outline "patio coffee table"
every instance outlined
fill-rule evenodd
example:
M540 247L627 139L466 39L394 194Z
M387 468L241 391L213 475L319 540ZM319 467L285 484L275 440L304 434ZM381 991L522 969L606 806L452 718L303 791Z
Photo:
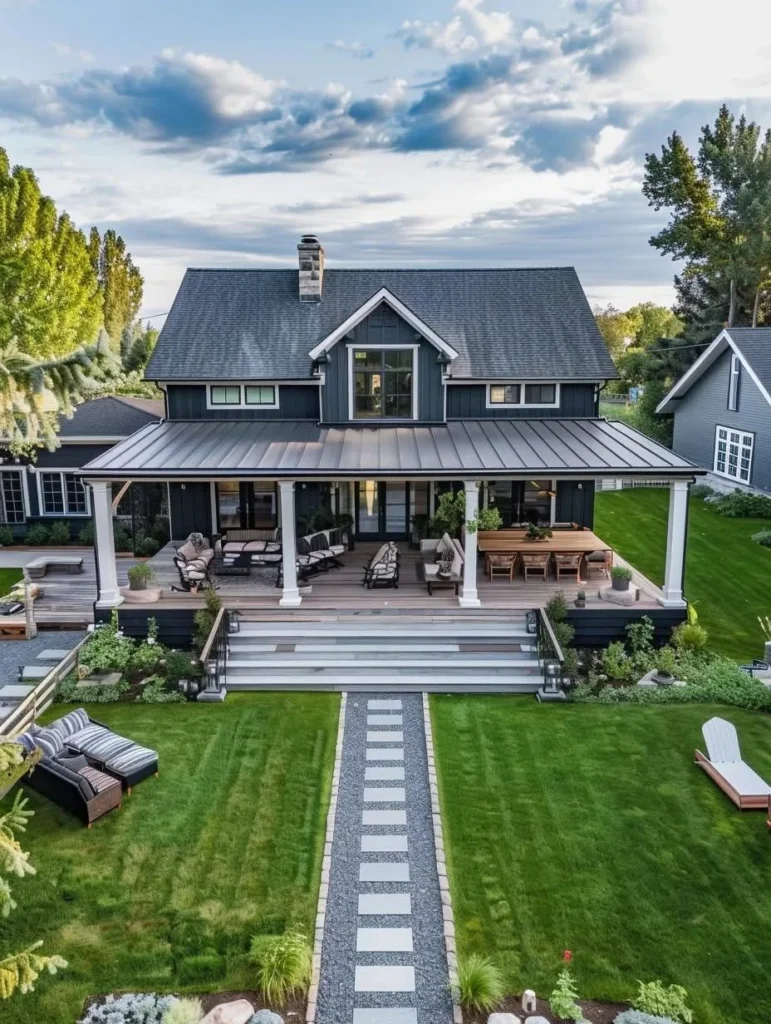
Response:
M442 587L453 587L456 595L459 593L459 585L462 581L462 577L455 574L445 577L436 574L426 577L426 583L429 596L432 596L433 588Z
M243 556L238 556L232 560L225 561L222 557L215 558L212 567L213 575L228 576L249 576L251 572L251 559Z

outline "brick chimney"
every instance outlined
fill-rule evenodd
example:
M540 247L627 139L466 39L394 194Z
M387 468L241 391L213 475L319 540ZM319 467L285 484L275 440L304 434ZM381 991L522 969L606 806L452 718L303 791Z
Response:
M322 298L324 263L324 251L317 237L311 234L303 235L298 245L299 269L299 297L301 302L320 302Z

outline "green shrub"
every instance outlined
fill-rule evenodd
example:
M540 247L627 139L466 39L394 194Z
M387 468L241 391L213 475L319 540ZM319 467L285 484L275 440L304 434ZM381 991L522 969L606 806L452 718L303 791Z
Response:
M122 635L118 628L117 612L113 611L110 622L97 626L79 653L79 663L95 671L125 671L131 661L135 645L133 640Z
M306 990L311 978L312 954L311 947L303 933L288 932L281 936L267 938L260 936L253 938L250 949L250 957L257 967L257 977L258 987L268 1002L280 1005L284 1004L288 996L294 993L300 993Z
M638 982L638 993L632 1001L632 1008L647 1013L671 1018L679 1024L692 1024L693 1014L686 1004L687 992L682 986L672 985L667 988L661 981L657 980L649 983Z
M29 528L26 535L26 543L35 546L41 546L47 544L49 539L49 532L45 525L41 523L34 523Z
M77 678L74 673L69 675L58 684L54 697L55 703L94 704L117 703L130 688L128 682L122 679L115 685L96 685L84 687L77 687Z
M200 662L191 652L187 653L166 648L159 670L170 684L177 685L181 679L188 679L197 678L201 672Z
M762 530L752 535L752 540L756 543L762 546L771 548L771 530Z
M552 624L563 622L566 618L568 613L568 605L563 591L558 591L545 606L546 613Z
M705 499L715 494L715 490L707 484L702 483L700 484L696 484L691 487L690 492L691 496L698 499Z
M479 508L476 519L466 521L466 528L469 533L473 533L478 530L489 531L498 531L504 523L500 512L496 506L493 505L486 508Z
M602 653L600 660L600 672L612 680L623 681L630 679L634 671L634 666L632 660L626 652L624 645L621 641L616 641L608 646Z
M771 498L764 495L746 492L737 489L728 494L718 496L711 499L709 505L722 516L732 518L766 518L771 519Z
M94 539L95 535L93 522L89 522L81 529L78 535L78 541L81 546L94 546Z
M220 599L214 590L210 589L205 592L205 608L196 612L194 618L195 629L194 634L194 644L196 651L200 654L208 639L219 611L222 606Z
M151 557L157 553L160 546L157 540L151 536L139 537L134 546L134 554L140 557Z
M70 540L70 525L65 521L55 521L50 528L50 541L53 545L62 546L68 544Z
M549 998L549 1003L552 1014L561 1020L569 1020L577 1022L583 1021L583 1013L577 1002L578 994L570 971L565 967L560 972L557 983Z
M138 701L142 703L151 704L182 703L186 702L183 694L177 690L171 689L165 679L158 676L152 676L147 681L143 687L140 695Z
M657 672L664 676L674 676L676 669L676 659L674 650L670 647L664 646L659 651L656 658L656 666Z
M164 1013L161 1024L199 1024L204 1015L203 1007L199 999L187 997L181 998L168 1009Z
M0 527L0 547L5 547L13 545L15 539L11 527L4 525Z
M147 589L157 576L154 567L149 563L145 562L129 567L127 574L131 590L140 590Z
M479 954L472 954L458 962L458 978L460 1001L462 1005L472 1009L486 1012L501 1002L505 995L505 986L501 971L490 958Z
M616 579L631 581L633 576L632 570L625 566L614 566L611 570L611 578Z
M115 552L130 552L132 548L131 538L126 530L118 521L114 521L113 528Z
M697 651L705 648L708 640L708 633L706 629L696 623L685 622L674 628L672 635L672 642L675 648L679 651Z

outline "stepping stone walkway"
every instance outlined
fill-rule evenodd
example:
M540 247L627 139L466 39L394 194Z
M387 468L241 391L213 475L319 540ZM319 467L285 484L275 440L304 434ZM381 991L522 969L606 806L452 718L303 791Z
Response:
M324 930L315 1024L453 1024L453 1013L445 946L441 893L437 868L421 694L360 694L348 694Z

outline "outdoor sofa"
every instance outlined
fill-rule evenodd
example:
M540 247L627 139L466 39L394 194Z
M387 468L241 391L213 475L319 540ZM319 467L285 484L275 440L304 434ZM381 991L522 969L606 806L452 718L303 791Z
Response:
M368 589L372 589L377 586L398 588L399 580L399 554L397 546L394 542L387 542L375 553L364 568L364 576L361 584Z
M197 533L192 533L187 539L177 550L173 560L179 574L181 587L172 586L172 590L181 590L189 592L195 592L206 584L212 586L211 573L211 563L215 556L215 552L208 539Z
M460 541L451 538L447 532L439 539L422 539L420 552L424 575L430 594L432 586L444 582L449 582L455 585L457 592L457 586L463 577L464 563L464 552ZM450 577L443 579L439 574L440 564L451 561Z

